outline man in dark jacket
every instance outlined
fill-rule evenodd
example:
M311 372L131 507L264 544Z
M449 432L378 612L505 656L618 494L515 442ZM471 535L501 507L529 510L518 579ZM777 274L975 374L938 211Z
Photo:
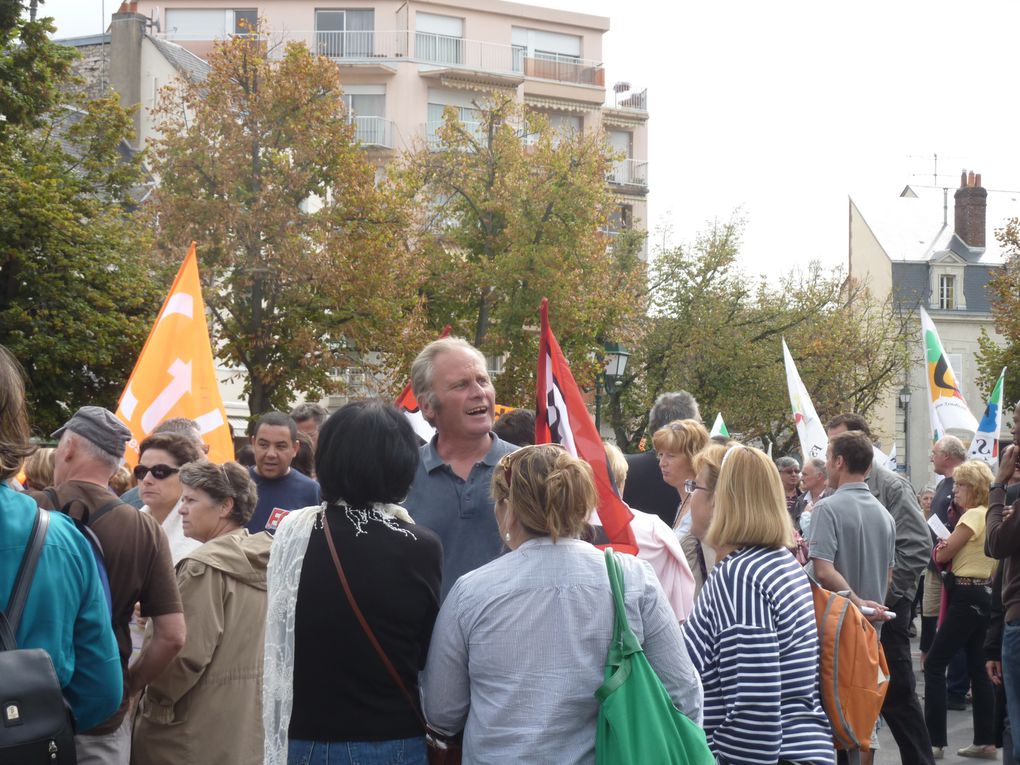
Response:
M650 450L638 454L626 455L628 466L628 475L623 496L624 501L633 508L658 515L666 524L672 527L676 518L679 500L677 490L663 481L655 450ZM674 420L691 419L701 421L698 403L687 390L662 394L658 397L650 411L648 432L650 436Z

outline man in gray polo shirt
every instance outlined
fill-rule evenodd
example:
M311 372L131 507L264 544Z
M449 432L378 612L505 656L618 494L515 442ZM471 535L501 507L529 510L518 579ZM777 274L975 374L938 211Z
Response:
M423 416L437 431L431 442L422 446L419 467L404 505L416 522L436 532L442 541L444 553L442 592L443 599L461 575L481 566L499 556L504 548L494 516L490 487L493 470L501 458L517 448L492 434L495 394L483 355L466 341L458 338L445 338L429 343L413 362L411 370L412 388Z
M850 598L857 605L883 610L895 557L895 527L892 517L871 493L864 479L872 463L872 446L868 437L856 430L831 437L827 451L826 470L830 487L834 489L833 494L818 501L814 507L810 529L809 552L815 576L822 586L834 591L850 590Z

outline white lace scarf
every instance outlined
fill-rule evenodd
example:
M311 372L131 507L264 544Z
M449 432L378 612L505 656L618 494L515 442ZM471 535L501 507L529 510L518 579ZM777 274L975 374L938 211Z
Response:
M325 504L296 510L288 514L278 528L271 551L267 574L268 604L266 617L263 691L264 765L286 765L288 750L288 732L293 706L294 639L297 595L303 561L312 530ZM406 510L400 506L389 504L375 504L372 509L382 515L396 518L406 523L413 523Z

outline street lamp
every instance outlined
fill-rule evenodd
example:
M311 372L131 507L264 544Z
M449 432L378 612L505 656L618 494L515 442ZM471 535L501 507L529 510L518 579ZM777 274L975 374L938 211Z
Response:
M607 393L611 395L616 392L617 386L624 376L630 353L619 343L606 342L604 346L604 352L602 356L602 371L596 377L595 404L595 423L597 431L601 437L601 409L603 394Z
M909 407L912 395L909 386L904 384L899 394L899 404L904 413L903 417L904 437L904 463L907 476L910 477L910 470L909 451L910 447L909 438Z

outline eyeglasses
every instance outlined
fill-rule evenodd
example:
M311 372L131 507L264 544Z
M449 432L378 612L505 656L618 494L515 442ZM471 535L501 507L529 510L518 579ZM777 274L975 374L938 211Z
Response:
M155 479L160 480L166 479L170 476L180 472L180 468L176 468L163 464L157 464L151 467L139 464L133 470L134 477L139 481L143 480L150 471Z
M688 479L684 481L684 489L688 494L692 494L694 491L699 490L707 492L711 491L706 487L698 485L694 479Z
M537 444L525 446L506 455L499 461L498 466L502 468L504 480L508 491L511 485L512 477L513 464L519 459L519 455L528 451L543 447L554 447L566 451L566 447L559 443L550 443L546 444Z

